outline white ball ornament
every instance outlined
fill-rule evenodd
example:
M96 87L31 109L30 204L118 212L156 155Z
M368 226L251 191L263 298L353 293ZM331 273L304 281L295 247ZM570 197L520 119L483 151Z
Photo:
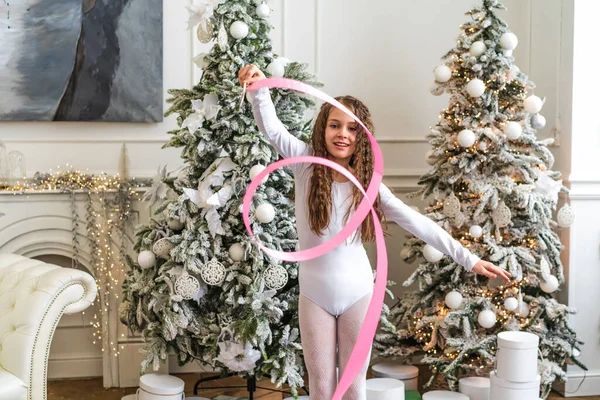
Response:
M457 309L461 306L463 299L462 295L459 292L455 291L450 291L445 297L445 302L447 306L451 309Z
M148 250L143 250L145 251L140 252L137 259L138 263L142 269L148 269L154 267L156 263L156 256L152 251Z
M484 328L487 329L492 328L496 323L496 315L493 311L489 310L484 310L479 313L478 318L478 324Z
M574 221L575 217L575 214L573 210L567 202L559 211L557 215L557 222L560 227L566 228L570 226L571 226Z
M270 9L268 5L265 3L261 3L263 4L259 4L256 8L256 13L260 18L264 18L268 17L270 13Z
M578 358L581 354L580 350L579 350L575 348L574 348L572 352L573 356L573 357Z
M538 97L534 95L531 95L524 100L523 104L526 111L530 113L535 114L540 112L543 106L543 101Z
M510 32L506 32L501 36L500 41L500 46L505 50L513 50L517 47L518 43L518 39L516 35L514 33Z
M468 94L472 97L477 98L484 94L485 90L485 85L483 81L477 78L476 78L469 81L466 86L466 90Z
M515 121L510 121L505 124L503 131L507 138L511 140L515 140L517 139L521 136L522 132L522 128L521 124Z
M484 53L488 49L483 41L475 41L470 47L470 54L475 57L478 57Z
M505 299L504 303L504 307L509 311L513 311L517 310L518 306L518 300L514 297L509 297Z
M285 73L285 69L284 64L276 60L274 60L267 66L266 70L271 76L276 77L283 77Z
M550 275L547 280L541 281L540 282L540 287L542 291L549 294L554 292L559 288L559 284L558 280L555 276L551 275Z
M476 139L473 131L466 129L460 132L457 137L458 142L461 147L468 147L472 146L475 142Z
M434 263L439 261L443 258L444 254L436 249L432 246L428 244L426 244L423 249L423 255L426 260Z
M245 256L245 251L242 245L238 243L233 243L230 247L228 251L231 258L233 260L237 262L243 260Z
M435 80L438 82L442 83L447 82L449 81L452 75L451 69L448 66L444 65L439 65L434 71Z
M426 162L430 165L432 166L436 164L437 160L433 157L434 149L430 150L426 153Z
M469 234L474 238L478 238L482 236L483 232L482 227L478 225L472 225L469 230Z
M275 217L275 210L273 206L271 204L267 203L263 203L258 206L255 211L255 217L262 223L268 223L272 222Z
M535 114L531 119L531 124L532 128L537 129L535 130L544 128L546 124L546 120L544 116L540 114Z
M249 27L248 26L245 22L241 21L236 21L231 24L231 25L229 30L232 37L239 40L244 38L248 35L249 31Z
M440 86L436 83L435 82L431 84L430 89L430 93L431 93L436 96L439 96L443 94L444 92L444 88Z
M168 220L167 224L169 228L175 231L179 231L183 229L185 225L178 219L174 218Z
M249 172L249 176L252 181L255 177L266 168L265 166L260 164L256 164L251 168ZM261 180L261 184L264 184L268 179L269 175L267 175Z

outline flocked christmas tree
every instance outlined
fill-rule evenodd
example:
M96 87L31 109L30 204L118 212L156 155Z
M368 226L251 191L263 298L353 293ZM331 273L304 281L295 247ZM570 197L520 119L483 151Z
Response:
M439 384L442 376L454 390L460 376L488 373L493 366L496 348L496 334L505 330L520 330L534 333L540 337L543 396L547 396L554 379L566 377L562 367L569 360L583 367L576 359L581 344L567 319L573 311L551 296L564 281L560 252L563 247L557 235L558 228L570 226L574 215L567 204L559 210L556 223L552 218L560 190L567 193L558 172L551 170L555 159L548 148L554 139L538 139L536 130L544 127L545 119L540 113L544 101L532 94L534 85L514 64L512 53L519 40L496 13L505 7L495 0L484 0L483 5L468 12L469 21L462 25L456 46L443 57L444 64L435 69L435 83L431 91L434 95L449 94L449 106L441 112L439 123L432 127L428 139L433 148L426 156L432 169L419 180L420 189L411 195L433 199L426 211L428 217L436 221L476 255L509 271L514 279L510 284L498 286L484 277L467 272L449 258L413 236L409 238L401 256L410 263L422 255L425 260L403 285L418 284L417 288L404 294L386 318L375 342L376 354L386 357L405 357L424 356L422 360L431 367L433 374L429 384Z
M274 56L269 33L272 28L268 21L269 7L263 1L243 0L207 0L202 4L190 6L190 28L197 26L198 40L215 43L209 54L201 54L193 60L204 70L199 83L190 90L171 90L171 107L167 114L178 114L178 129L168 132L173 136L165 147L180 147L185 166L175 178L160 170L148 197L152 202L159 200L154 220L139 230L135 249L139 253L137 261L129 260L131 269L123 285L125 298L121 308L121 318L133 331L140 331L146 344L144 370L152 363L156 368L170 353L176 354L180 364L197 361L227 373L236 373L245 378L260 377L267 372L277 384L289 384L293 390L302 385L303 367L299 337L297 306L298 297L297 264L284 262L267 257L251 244L243 224L240 208L247 184L264 166L277 160L278 155L258 131L248 102L242 102L242 90L237 79L237 71L245 64L254 63L271 75L280 76L315 84L305 65ZM250 211L254 233L268 246L281 251L294 251L297 240L293 203L290 199L293 187L291 171L282 169L270 175L254 196L254 208ZM281 122L296 136L305 139L309 126L302 117L313 102L292 91L270 90Z

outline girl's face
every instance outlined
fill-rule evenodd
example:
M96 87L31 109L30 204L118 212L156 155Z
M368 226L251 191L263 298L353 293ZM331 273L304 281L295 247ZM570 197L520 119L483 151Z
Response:
M332 160L344 166L348 166L351 158L355 151L357 135L359 126L352 118L343 112L333 107L328 117L325 133L325 142L326 148Z

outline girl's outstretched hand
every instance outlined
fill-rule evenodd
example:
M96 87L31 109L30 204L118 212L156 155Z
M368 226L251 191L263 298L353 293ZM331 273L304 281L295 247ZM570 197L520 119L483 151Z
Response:
M238 73L238 78L240 85L245 85L243 84L250 85L251 83L267 78L264 74L256 65L252 64L248 64L241 68Z
M498 267L491 263L483 260L479 260L475 265L472 270L474 273L484 275L490 278L495 278L498 276L500 277L508 283L510 282L510 273L507 271Z

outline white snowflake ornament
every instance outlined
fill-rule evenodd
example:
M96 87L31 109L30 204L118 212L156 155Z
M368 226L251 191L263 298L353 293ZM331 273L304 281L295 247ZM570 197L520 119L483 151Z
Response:
M452 218L456 217L460 211L460 200L455 196L454 192L451 192L449 196L444 200L443 211L446 216Z
M200 290L200 282L194 276L184 273L175 281L175 293L180 296L185 300L190 300L195 298Z
M226 269L223 264L222 264L215 259L213 259L205 264L202 268L200 273L203 280L209 285L216 286L220 285L224 282L226 275Z
M287 284L288 280L288 275L287 271L283 267L279 265L271 266L264 272L264 277L266 286L274 290L279 290L283 288Z

